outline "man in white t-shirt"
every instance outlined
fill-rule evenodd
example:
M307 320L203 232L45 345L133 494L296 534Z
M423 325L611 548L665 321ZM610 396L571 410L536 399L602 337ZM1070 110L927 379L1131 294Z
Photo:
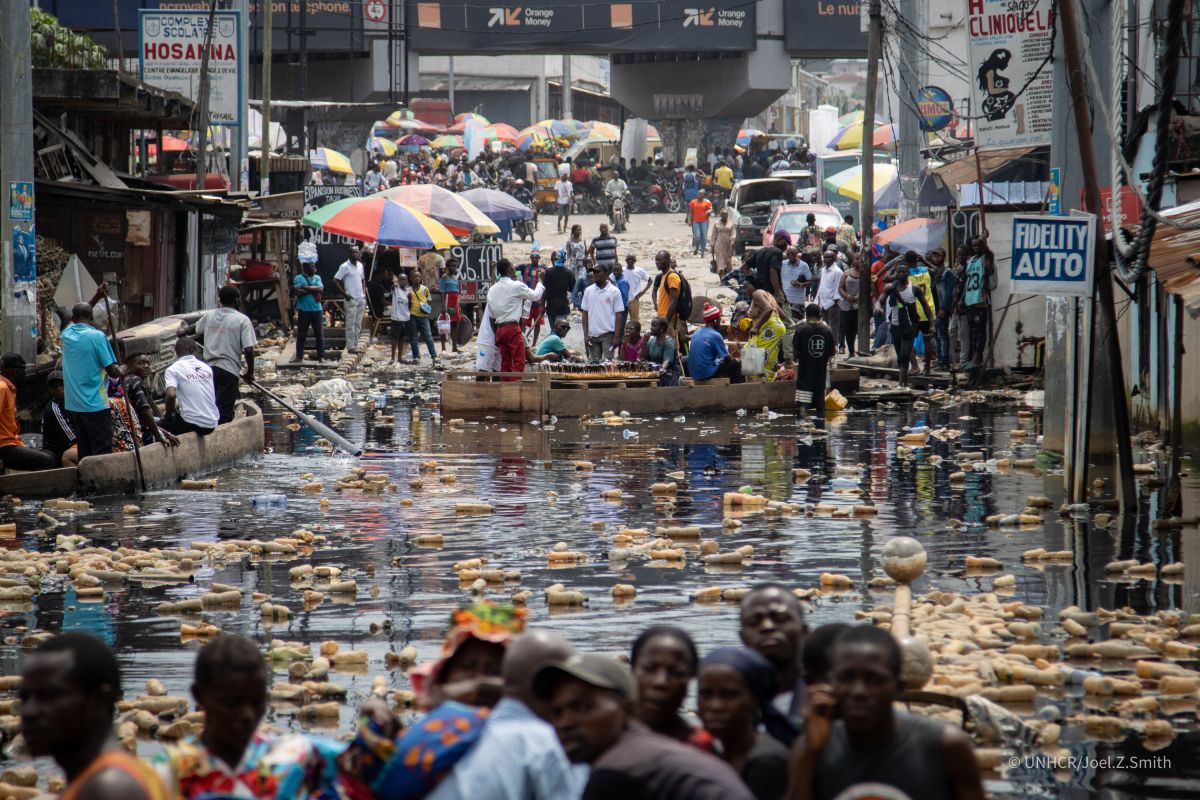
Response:
M583 328L588 358L593 361L605 360L606 355L612 355L619 347L624 328L624 300L618 287L610 281L607 268L597 265L593 273L594 283L585 289L581 304Z
M837 253L836 249L827 249L822 253L823 265L818 277L819 283L816 299L817 304L821 307L826 322L834 333L835 341L839 341L840 329L840 308L839 303L840 297L839 288L843 272L837 259Z
M351 247L346 261L341 264L334 278L335 285L345 295L344 308L346 339L345 346L348 352L357 354L363 316L366 306L365 283L365 272L361 257L361 250L357 247Z
M392 346L392 360L396 363L403 363L403 349L401 344L408 331L411 318L411 291L407 274L403 270L393 277L391 305L390 309Z
M649 289L652 283L651 279L646 270L636 265L636 255L628 254L625 259L623 274L629 285L628 314L629 320L640 321L640 310L641 298Z
M557 221L558 233L565 232L569 227L569 219L574 190L569 175L560 175L554 186L556 194L557 210Z
M201 347L192 339L187 336L178 338L175 348L177 360L168 367L165 373L166 396L164 417L158 427L178 436L192 432L203 436L213 432L219 421L219 413L216 401L212 368L196 357Z

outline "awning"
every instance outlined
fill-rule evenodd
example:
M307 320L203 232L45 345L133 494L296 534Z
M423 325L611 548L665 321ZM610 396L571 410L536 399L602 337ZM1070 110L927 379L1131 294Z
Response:
M984 181L984 205L1043 205L1048 198L1050 185L1047 181L1027 181L991 182ZM979 204L979 193L978 184L973 181L959 186L959 207L975 206Z
M935 169L931 172L951 188L955 188L968 183L973 184L977 182L977 169L974 154L963 159L951 162ZM1027 157L1039 148L1036 147L1021 147L994 150L981 152L979 156L980 166L985 179L1014 161Z
M1167 292L1180 296L1188 306L1200 300L1200 230L1183 230L1158 222L1152 241L1148 263ZM1163 217L1186 227L1200 226L1200 200L1161 212Z

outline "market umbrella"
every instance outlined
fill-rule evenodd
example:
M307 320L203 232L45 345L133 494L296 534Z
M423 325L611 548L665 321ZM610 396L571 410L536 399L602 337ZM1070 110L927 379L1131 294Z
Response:
M825 179L824 184L826 189L856 201L862 201L862 165L860 164L845 170ZM875 193L896 179L897 169L894 165L885 163L874 164L873 188Z
M418 147L430 144L430 140L419 134L408 134L396 140L396 144L400 146L414 146Z
M166 134L162 136L161 148L164 152L179 151L184 151L189 148L189 144L186 140Z
M484 116L480 114L472 112L464 112L455 116L454 120L455 124L460 124L472 120L479 120L485 127L491 125L490 121Z
M405 119L394 123L388 122L389 126L400 130L409 131L431 132L436 130L437 126L421 120L415 119Z
M856 123L840 129L836 135L829 141L827 148L837 150L850 150L859 149L863 146L864 127L862 123ZM885 125L875 130L875 135L886 137L888 132L879 133L890 126Z
M453 233L464 235L478 233L486 235L499 233L499 229L491 219L461 194L453 192L432 184L396 186L381 192L382 196L390 198L424 214L445 226Z
M898 126L894 123L890 123L876 128L873 138L874 147L890 150L894 150L896 146L898 137Z
M537 132L531 132L529 133L524 133L519 137L515 143L519 149L527 150L535 146L545 146L552 138Z
M589 138L597 138L612 141L620 140L621 136L621 130L615 125L600 121L590 121L583 124L586 130Z
M738 131L735 143L744 146L748 144L750 140L757 136L763 135L762 130L752 129L742 129Z
M492 189L480 188L462 192L458 196L467 200L493 221L498 222L533 218L533 213L531 209L507 193Z
M309 156L311 164L314 169L327 169L333 172L348 174L354 174L354 170L347 156L325 147L319 147L309 150Z
M521 131L522 134L536 130L551 138L578 138L579 132L574 120L567 121L563 120L547 119L535 123Z
M442 135L437 137L430 142L431 147L442 149L451 148L459 148L463 147L463 137L454 135Z
M370 151L374 153L379 153L385 156L394 156L397 151L397 144L391 140L380 137L372 137L368 143Z
M865 112L861 109L841 115L838 119L838 127L841 128L856 124L861 124L865 118ZM887 121L876 115L876 124L882 125Z
M500 123L486 127L483 132L485 138L507 142L515 142L520 138L519 133L513 126L504 123Z
M444 249L458 244L458 240L441 224L419 211L407 207L395 200L376 194L366 197L351 197L332 203L314 211L301 219L304 225L366 242L374 242L382 245L421 249Z
M661 140L660 134L655 127L651 125L647 125L647 140Z
M880 245L891 245L893 250L900 252L912 250L923 256L933 249L941 246L946 237L947 226L945 221L928 218L914 218L897 224L885 230L875 238Z

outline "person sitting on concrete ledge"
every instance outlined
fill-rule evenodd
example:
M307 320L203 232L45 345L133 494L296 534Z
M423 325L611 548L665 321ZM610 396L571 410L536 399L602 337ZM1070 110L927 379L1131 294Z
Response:
M26 362L20 354L8 352L0 356L0 463L6 469L29 471L51 469L59 466L59 461L51 451L26 447L20 435L19 424L16 417L16 401L17 387L24 381Z

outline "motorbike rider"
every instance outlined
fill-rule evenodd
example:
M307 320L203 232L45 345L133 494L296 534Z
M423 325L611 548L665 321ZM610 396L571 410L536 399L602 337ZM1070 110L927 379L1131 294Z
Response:
M610 221L616 223L613 212L615 201L619 199L625 200L628 193L628 185L620 176L619 172L612 170L610 179L605 186L605 193L607 202L608 214ZM625 205L625 213L628 214L628 203L626 200Z

